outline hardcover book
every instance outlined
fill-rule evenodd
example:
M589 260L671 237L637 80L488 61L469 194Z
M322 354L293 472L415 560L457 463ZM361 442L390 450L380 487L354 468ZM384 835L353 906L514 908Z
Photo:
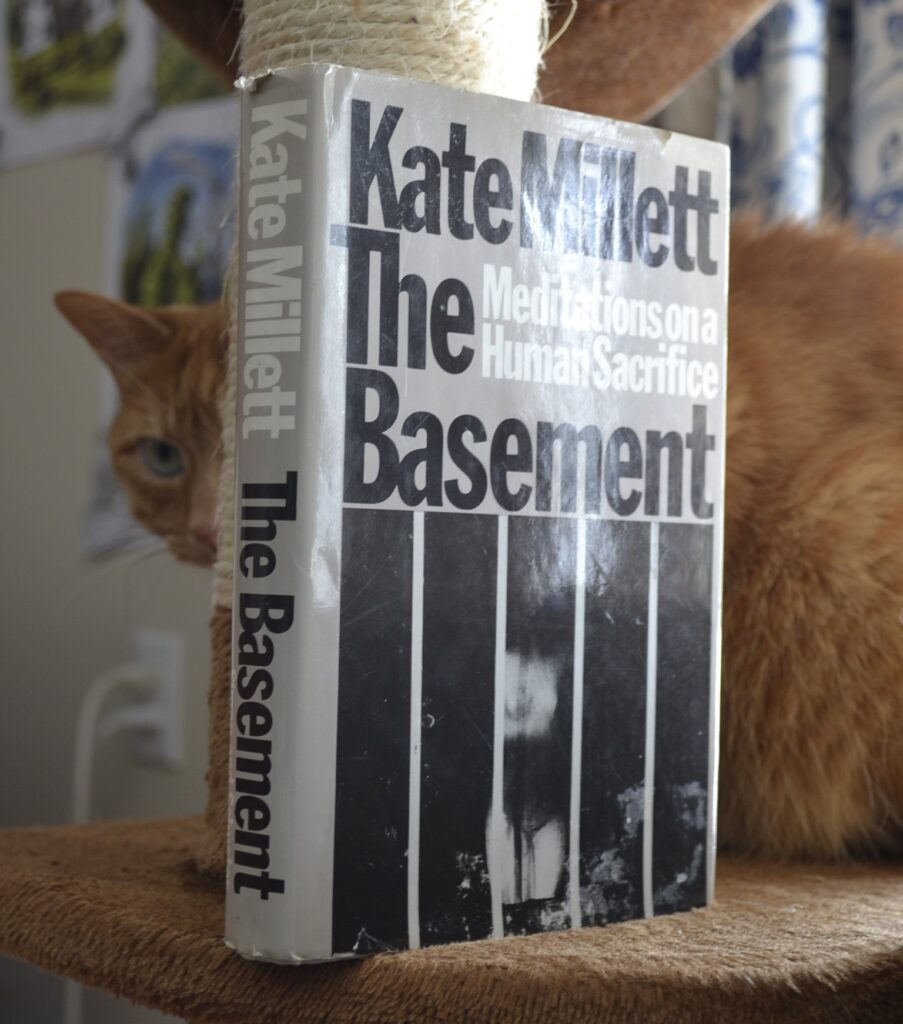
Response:
M442 943L605 924L704 905L713 887L723 489L728 192L727 150L718 144L566 111L328 65L309 65L244 81L241 161L235 590L227 941L243 954L287 962L320 961Z

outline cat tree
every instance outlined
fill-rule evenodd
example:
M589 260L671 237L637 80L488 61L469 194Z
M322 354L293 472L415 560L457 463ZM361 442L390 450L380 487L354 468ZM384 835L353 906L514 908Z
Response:
M230 554L226 550L217 569L212 639L210 804L207 819L18 830L0 834L0 951L196 1022L306 1022L613 1021L665 1022L892 1021L903 1005L903 867L894 864L782 865L720 859L716 905L702 911L603 928L413 951L354 963L297 969L245 962L224 947L222 881L229 676ZM519 23L520 33L497 23L480 0L410 5L370 0L318 5L281 0L246 0L239 69L247 74L310 56L525 96L532 90L538 56L539 0L503 0L496 8ZM621 117L640 119L712 56L763 7L761 0L714 3L633 1L586 4L559 46L551 50L541 85L549 101ZM231 0L206 0L191 5L155 0L151 5L223 77L233 77L238 20ZM408 64L396 64L401 39L409 50ZM515 44L507 61L493 44ZM221 508L232 508L227 474Z

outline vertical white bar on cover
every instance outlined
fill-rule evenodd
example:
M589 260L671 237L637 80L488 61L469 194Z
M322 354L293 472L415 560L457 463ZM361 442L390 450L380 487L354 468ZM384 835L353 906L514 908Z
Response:
M502 888L505 871L505 827L503 785L505 709L505 669L507 634L508 521L507 516L501 514L498 518L495 658L492 797L487 848L491 897L492 937L502 937L504 932Z
M586 521L582 517L577 520L575 590L574 649L573 667L571 761L569 833L569 908L571 928L579 927L582 922L580 895L580 816L581 794L582 743L585 623L585 597Z
M648 605L645 763L642 861L643 865L643 897L644 917L654 917L653 883L652 878L656 719L658 600L659 528L658 521L653 521L650 526L649 592Z
M408 828L407 879L408 944L411 949L420 948L419 868L420 840L422 683L424 528L424 511L414 511L413 516L411 660L409 812Z

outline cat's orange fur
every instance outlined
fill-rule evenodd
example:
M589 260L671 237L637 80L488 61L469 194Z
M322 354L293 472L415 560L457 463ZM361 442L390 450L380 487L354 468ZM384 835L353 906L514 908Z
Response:
M903 254L837 226L810 230L793 225L764 230L741 220L732 231L731 252L721 788L719 834L725 846L772 855L828 857L880 849L903 851L903 417Z
M85 337L112 372L119 391L119 408L107 437L112 463L126 493L134 516L145 527L163 537L171 551L182 560L210 566L216 551L216 498L221 459L221 419L219 409L226 355L224 310L221 304L165 307L147 311L85 292L67 291L56 295L56 306ZM152 471L143 455L147 440L162 441L177 448L181 455L182 471L165 477Z
M810 231L794 225L766 230L740 220L732 232L730 311L722 739L719 840L726 847L771 855L834 857L862 851L903 850L903 492L903 254L839 228ZM128 446L141 431L164 429L193 451L191 463L215 475L219 461L204 465L204 452L215 452L218 427L216 392L222 379L221 312L210 308L193 312L160 310L153 314L188 344L155 349L138 379L117 371L124 407L110 437L115 466L131 495L138 519L171 538L186 524L184 499L166 513L167 491L137 488Z

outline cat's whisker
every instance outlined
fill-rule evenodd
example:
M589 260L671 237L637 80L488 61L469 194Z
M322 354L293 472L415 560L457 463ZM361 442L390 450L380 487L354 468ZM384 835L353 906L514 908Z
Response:
M134 567L149 558L165 552L161 546L148 548L132 549L109 553L89 563L86 570L62 596L58 608L58 612L65 612L74 604L82 601L85 594L93 587L102 586L117 575L124 572L124 578L128 579Z
M149 594L158 592L163 585L163 581L168 575L175 574L178 579L173 580L173 586L180 586L184 581L184 571L174 559L173 555L185 564L187 560L167 547L161 545L145 550L127 566L126 619L127 627L131 632L146 624L146 607ZM148 570L140 575L137 570L142 567Z

